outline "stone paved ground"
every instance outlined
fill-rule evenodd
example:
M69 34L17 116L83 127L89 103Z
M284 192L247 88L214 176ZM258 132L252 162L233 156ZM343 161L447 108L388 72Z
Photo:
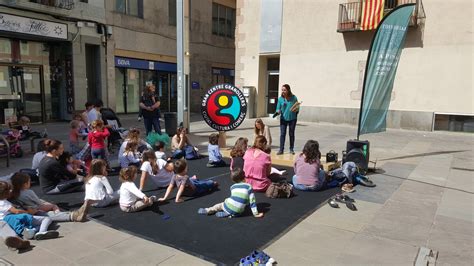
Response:
M380 264L412 265L420 247L427 247L439 252L438 263L442 265L473 265L473 246L474 136L470 134L442 132L422 132L399 130L389 130L388 132L363 136L371 142L370 154L371 160L377 160L377 173L370 176L378 187L370 189L359 186L353 195L358 211L352 212L343 206L337 210L325 205L267 245L264 249L282 265L348 264L353 265ZM169 247L151 242L107 227L93 221L81 224L65 223L59 228L63 238L33 243L35 247L31 251L19 254L0 245L0 257L12 263L20 265L33 264L55 265L76 264L88 264L197 265L209 263L198 258ZM350 126L303 122L298 124L297 131L296 150L300 150L307 139L318 139L323 154L331 149L339 152L345 148L346 141L355 136L356 128ZM201 150L205 150L207 137L211 130L197 116L193 116L191 127L193 142L198 144ZM52 123L34 127L41 131L46 126L51 137L67 141L67 123ZM227 144L231 145L240 135L252 139L253 120L246 120L240 128L227 134ZM4 159L0 159L0 176L30 165L32 154L24 158L13 159L11 168L5 168ZM274 144L278 142L278 120L265 119L272 129ZM132 116L124 116L121 121L127 126L143 126ZM286 155L278 159L291 162L291 156ZM29 151L29 147L25 144L25 150Z

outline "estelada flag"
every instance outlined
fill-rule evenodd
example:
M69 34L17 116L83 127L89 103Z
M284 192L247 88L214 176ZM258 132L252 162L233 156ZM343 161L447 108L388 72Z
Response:
M371 30L376 29L378 25L383 17L384 8L384 4L385 0L363 0L362 3L362 11L361 30Z

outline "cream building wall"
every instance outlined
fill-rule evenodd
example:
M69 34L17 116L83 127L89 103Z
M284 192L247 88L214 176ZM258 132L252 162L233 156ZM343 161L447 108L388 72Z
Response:
M115 107L116 93L114 56L120 56L148 60L176 63L176 26L169 25L168 1L143 0L144 19L115 12L115 0L106 0L106 14L107 24L113 25L113 33L108 42L108 77L109 99L110 106ZM200 111L200 100L212 83L212 67L235 69L235 47L233 39L212 35L212 3L214 2L235 8L235 0L191 0L191 19L189 51L190 55L190 81L199 82L201 89L190 89L190 105L192 113Z
M364 66L374 32L356 32L340 33L336 31L338 16L338 5L345 1L321 0L316 1L304 0L283 0L282 31L280 61L280 86L285 83L291 84L293 92L304 102L298 119L308 121L323 121L327 122L357 124ZM473 2L469 0L446 1L438 0L423 1L426 17L424 27L410 28L397 72L387 122L387 127L426 130L431 130L434 112L445 113L474 114L473 99L473 52L474 45L472 32L473 18ZM260 1L242 0L237 2L238 9L236 51L236 81L238 86L256 86L258 93L258 115L265 115L265 89L266 61L265 56L259 55Z

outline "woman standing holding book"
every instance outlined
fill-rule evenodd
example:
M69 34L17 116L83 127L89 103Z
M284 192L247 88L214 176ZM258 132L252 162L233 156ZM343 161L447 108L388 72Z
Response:
M282 85L282 91L281 95L278 99L275 115L280 115L280 147L277 155L283 154L285 142L287 127L289 127L290 153L294 155L295 129L297 121L297 115L299 111L299 105L297 97L291 92L291 87L287 84Z

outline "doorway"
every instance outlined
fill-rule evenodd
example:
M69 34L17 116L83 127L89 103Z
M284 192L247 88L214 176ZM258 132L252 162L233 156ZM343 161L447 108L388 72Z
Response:
M279 88L279 71L268 71L267 74L267 86L266 90L267 100L267 114L271 114L275 113L279 95L278 96Z
M92 101L96 99L100 99L101 94L100 93L101 89L100 80L101 76L100 69L100 56L99 52L101 48L97 45L85 44L86 68L87 90L87 100Z
M31 122L44 122L46 115L44 106L43 79L42 66L4 65L0 65L0 94L16 98L7 103L2 103L2 109L7 108L14 108L18 117L24 115L29 117Z
M266 88L266 113L271 114L275 113L279 95L279 71L280 57L267 58L267 65Z

